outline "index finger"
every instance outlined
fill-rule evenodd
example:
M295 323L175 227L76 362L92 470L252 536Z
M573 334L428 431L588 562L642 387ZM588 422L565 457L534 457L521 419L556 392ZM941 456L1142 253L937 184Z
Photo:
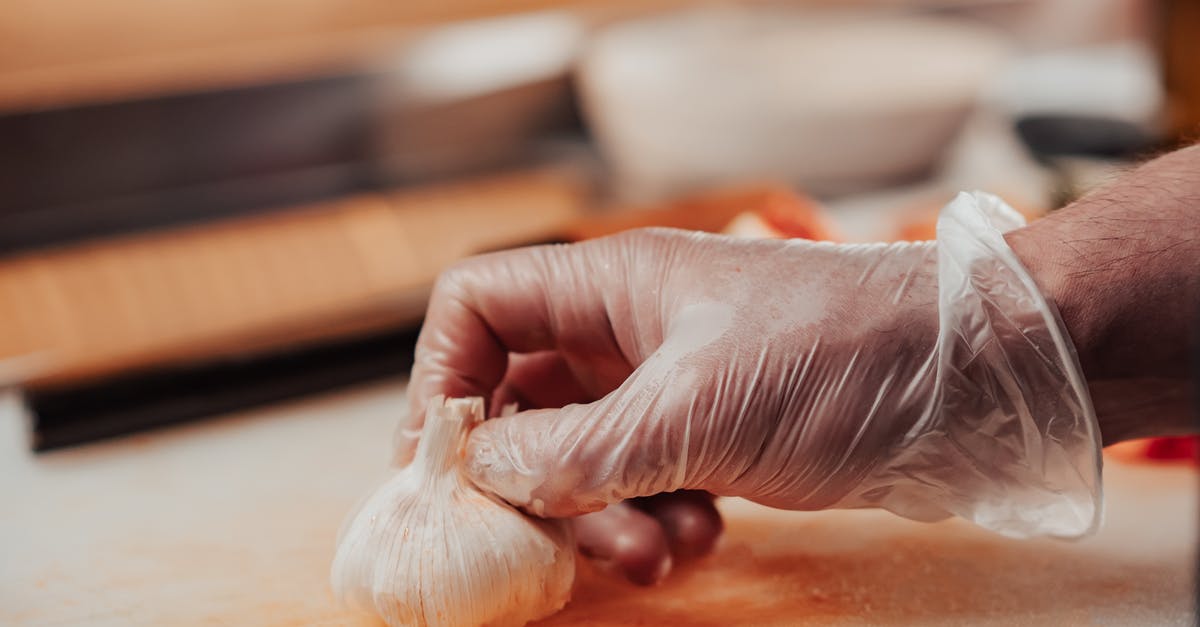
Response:
M478 396L489 398L505 376L509 353L528 353L554 349L570 353L593 355L600 359L623 355L613 334L609 308L603 293L603 272L613 273L610 263L603 271L596 267L596 254L604 252L601 241L583 244L534 247L479 256L460 263L443 273L435 286L416 348L414 365L408 391L409 413L397 438L396 462L406 464L412 458L428 399L440 394L449 397Z

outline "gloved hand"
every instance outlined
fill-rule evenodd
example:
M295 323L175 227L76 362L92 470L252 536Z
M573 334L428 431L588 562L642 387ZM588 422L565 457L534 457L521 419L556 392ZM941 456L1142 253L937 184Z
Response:
M517 250L470 259L441 276L431 301L410 386L410 434L415 433L429 397L479 395L536 409L485 422L471 434L467 449L469 473L479 485L536 514L561 518L595 511L627 499L686 489L739 497L787 509L882 507L915 520L935 520L954 514L1005 534L1077 536L1092 531L1099 521L1099 442L1095 419L1069 339L1055 313L1005 243L1002 232L1020 225L1020 216L992 196L962 194L942 212L936 243L845 245L799 241L755 241L669 230L638 231L576 245ZM411 458L412 437L400 438L399 459ZM626 504L606 511L610 523L632 511ZM603 546L603 530L590 540Z

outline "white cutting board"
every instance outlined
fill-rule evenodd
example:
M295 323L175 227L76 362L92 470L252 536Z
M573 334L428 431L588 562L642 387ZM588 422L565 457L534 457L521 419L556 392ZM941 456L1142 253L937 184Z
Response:
M396 383L35 457L25 446L25 419L13 394L0 399L0 625L375 625L372 619L337 608L327 586L328 565L340 519L385 467L393 423L403 404L403 387ZM584 570L572 604L546 624L723 625L727 624L920 625L1190 625L1197 492L1194 471L1177 467L1129 467L1112 463L1105 469L1109 519L1101 535L1080 543L1004 540L957 522L922 526L879 512L788 513L771 511L733 499L720 503L730 527L715 556L682 569L656 589L638 589Z

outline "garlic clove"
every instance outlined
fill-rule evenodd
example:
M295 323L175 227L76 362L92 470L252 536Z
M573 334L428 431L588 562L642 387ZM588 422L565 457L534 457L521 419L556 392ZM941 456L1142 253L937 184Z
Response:
M437 397L430 402L415 460L381 485L349 516L340 534L331 576L337 597L381 616L389 625L448 626L470 625L517 626L549 615L562 608L569 596L575 573L573 539L567 522L529 518L495 496L480 491L462 472L460 458L468 431L484 418L482 398L448 399Z

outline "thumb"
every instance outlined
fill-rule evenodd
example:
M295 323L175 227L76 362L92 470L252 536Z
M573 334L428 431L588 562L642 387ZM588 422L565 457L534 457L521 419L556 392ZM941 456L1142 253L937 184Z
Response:
M639 385L637 372L623 387L594 403L531 411L486 421L473 429L467 444L467 473L477 485L539 516L568 517L603 509L606 505L634 497L675 490L686 486L692 404L669 392L675 385Z

